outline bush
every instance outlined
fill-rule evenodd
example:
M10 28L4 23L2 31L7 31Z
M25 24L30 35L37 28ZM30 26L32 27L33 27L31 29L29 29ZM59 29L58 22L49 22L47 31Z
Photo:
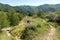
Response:
M10 25L10 23L6 12L0 12L0 29L1 29L5 27L9 27Z
M50 20L47 21L54 21L55 14L49 14L45 17Z
M59 15L55 17L54 20L55 22L60 23L60 15Z
M21 35L24 33L22 32L26 29L22 26L18 26L14 27L11 31L11 33L15 38L16 36L21 37Z

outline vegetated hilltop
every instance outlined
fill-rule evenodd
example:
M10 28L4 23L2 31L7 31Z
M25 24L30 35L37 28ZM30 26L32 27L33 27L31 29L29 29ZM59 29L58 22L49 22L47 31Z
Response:
M11 6L7 4L1 4L0 2L0 39L3 40L23 40L21 39L28 40L60 40L60 12L59 7L60 9L60 4L52 5L47 4L38 6Z
M11 31L11 36L12 34L15 38L16 36L20 39L29 40L33 40L36 36L40 36L41 37L45 35L49 32L50 28L49 24L45 21L43 19L39 18L30 17L26 16L27 17L23 18L19 24L20 25L15 26ZM39 40L40 40L40 39L39 38Z

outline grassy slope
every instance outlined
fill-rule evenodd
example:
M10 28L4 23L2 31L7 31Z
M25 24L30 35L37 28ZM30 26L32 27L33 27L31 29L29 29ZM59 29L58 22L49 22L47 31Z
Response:
M22 34L22 31L20 29L21 26L22 28L26 26L23 26L23 25L27 25L27 20L33 21L31 22L31 24L35 28L35 31L30 29L26 32L28 35L25 35L25 40L30 40L35 37L37 36L40 35L40 36L43 36L48 33L47 32L49 32L49 29L50 29L49 24L47 22L40 18L32 18L32 17L27 17L25 18L20 22L20 25L18 25L15 27L15 29L12 30L12 32L13 34L18 32ZM17 31L18 28L19 30ZM25 34L24 32L23 34ZM39 25L37 26L37 25ZM23 26L23 27L22 27ZM39 27L40 26L40 27ZM14 32L15 31L15 32ZM14 33L13 32L14 32ZM18 34L17 35L18 35Z
M0 40L14 40L10 37L5 33L0 33Z
M56 32L55 40L60 40L60 26L57 25Z
M28 35L25 35L26 39L25 37L25 40L30 40L36 37L38 37L38 35L43 36L46 34L47 34L47 31L48 33L50 28L48 23L49 22L47 22L40 18L36 18L29 17L25 18L20 22L20 25L18 25L15 27L14 28L12 31L12 32L14 36L17 35L21 35L26 34L22 32L25 28L25 25L27 25L27 22L25 21L29 20L33 22L31 22L32 26L36 27L35 28L35 31L30 29L26 32ZM0 33L0 40L14 40L6 34L4 33ZM15 34L16 32L17 34ZM37 25L38 25L38 26L37 27ZM39 28L39 26L40 26L40 27ZM18 32L19 32L20 33L18 33Z
M56 32L54 38L54 40L60 40L60 26L55 22L48 22L48 23L56 28Z

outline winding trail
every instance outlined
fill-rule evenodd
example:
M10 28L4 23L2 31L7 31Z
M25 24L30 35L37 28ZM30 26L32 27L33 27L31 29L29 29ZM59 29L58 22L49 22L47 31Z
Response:
M55 34L56 29L52 26L50 24L50 28L51 28L49 32L50 33L46 33L48 34L43 36L42 37L38 36L35 38L31 40L53 40L55 38L52 38L56 35Z
M49 24L50 28L50 32L48 34L44 36L42 40L53 40L53 38L55 35L56 29L54 28L55 27ZM43 22L46 22L44 19Z
M50 25L51 28L49 33L45 36L44 36L42 40L53 40L53 38L55 35L55 33L56 29L52 26Z

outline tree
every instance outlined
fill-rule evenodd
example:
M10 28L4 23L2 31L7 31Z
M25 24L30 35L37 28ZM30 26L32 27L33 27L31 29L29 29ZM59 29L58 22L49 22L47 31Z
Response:
M18 14L19 13L8 13L8 17L11 24L9 25L17 25L18 24L20 20Z
M55 17L54 20L55 22L60 23L60 15L59 15Z
M45 16L47 17L46 18L50 20L47 21L54 21L54 19L56 15L52 13L49 14Z
M34 14L30 11L26 11L28 12L28 16L32 16Z
M1 29L5 27L9 27L10 25L9 19L8 18L7 13L3 12L0 12L0 29Z
M40 9L36 14L38 17L42 17L43 13Z

